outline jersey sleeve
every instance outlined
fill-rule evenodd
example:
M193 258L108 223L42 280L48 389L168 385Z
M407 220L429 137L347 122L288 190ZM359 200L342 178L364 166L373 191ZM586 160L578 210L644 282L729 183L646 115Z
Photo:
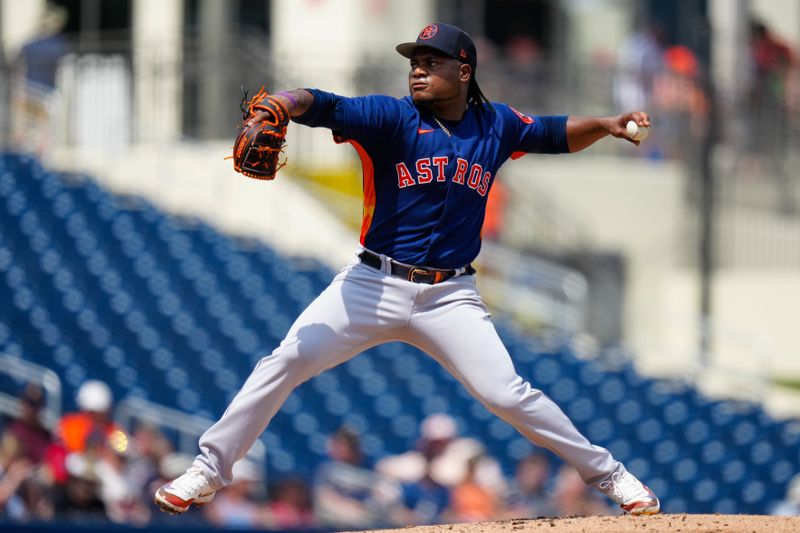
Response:
M504 123L504 143L513 158L520 157L526 153L535 153L556 154L569 152L567 141L566 128L567 116L528 116L505 104L494 104Z
M332 130L337 141L372 139L393 133L401 117L400 101L392 97L380 95L374 95L350 98L314 89L307 89L314 95L314 103L304 114L292 119L297 123L313 127L324 127Z

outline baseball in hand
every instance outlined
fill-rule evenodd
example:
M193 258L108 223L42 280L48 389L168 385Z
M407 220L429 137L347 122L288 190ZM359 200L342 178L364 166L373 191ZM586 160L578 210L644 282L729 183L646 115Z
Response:
M629 138L635 141L642 141L648 137L649 133L649 127L643 126L638 126L633 120L629 120L626 125L627 134Z

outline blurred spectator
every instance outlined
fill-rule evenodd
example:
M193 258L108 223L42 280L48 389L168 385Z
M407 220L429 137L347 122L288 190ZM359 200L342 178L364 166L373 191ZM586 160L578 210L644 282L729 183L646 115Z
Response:
M266 526L270 528L285 529L303 529L314 528L317 524L312 502L310 489L305 481L296 477L290 477L274 484L270 491L270 500L268 506L269 515Z
M109 386L100 381L90 380L83 383L78 389L76 400L80 412L65 414L59 422L58 431L59 442L55 450L49 451L48 462L53 472L54 480L64 486L58 511L67 515L85 511L93 515L106 514L112 522L142 524L149 520L149 508L145 507L140 497L141 489L131 477L128 468L128 457L131 452L128 436L111 420L112 394ZM63 462L65 475L59 462Z
M597 492L583 481L577 471L570 466L565 464L558 471L554 493L554 502L557 515L561 517L574 516L593 516L617 514L601 498Z
M83 383L78 390L76 400L80 412L65 414L59 422L58 434L64 447L68 453L79 452L86 450L89 440L104 441L120 430L111 419L112 397L111 389L103 381L90 380Z
M29 518L29 510L20 492L22 485L33 473L34 467L30 461L23 454L23 445L10 431L5 430L0 438L0 517L14 521L22 521Z
M674 45L667 48L664 52L664 64L665 68L677 74L691 78L697 78L700 73L700 68L698 59L692 50L685 46L679 45Z
M781 211L793 214L798 208L786 160L789 148L788 142L790 126L789 115L791 107L787 99L793 79L792 72L795 61L791 48L779 38L761 21L752 20L750 29L751 38L750 45L753 74L750 108L754 132L748 138L754 155L760 159L767 174L776 180Z
M701 84L701 70L700 61L692 50L685 46L676 45L666 48L663 57L663 70L655 77L654 86L653 103L659 114L658 125L653 131L654 135L648 141L647 146L652 158L652 150L660 150L665 157L695 160L700 154L696 151L702 146L701 139L705 136L709 109L709 104Z
M429 468L420 480L415 482L402 484L402 491L401 504L397 508L395 516L395 522L406 525L420 525L440 523L443 519L443 515L450 505L450 490L437 482L432 477Z
M69 476L66 466L66 458L68 454L64 446L57 441L47 449L44 458L44 465L51 483L62 486L66 484Z
M754 89L756 98L772 98L776 101L784 101L787 76L794 62L793 54L790 47L771 32L765 24L758 20L752 20L751 25L751 51L755 70Z
M396 506L400 493L399 486L362 466L362 457L358 435L351 429L343 427L331 436L328 442L329 461L321 465L315 476L313 493L314 503L318 518L325 526L354 528L382 526L390 523L391 509Z
M615 103L618 110L639 109L651 109L654 78L662 69L664 33L662 29L653 23L644 25L643 29L632 34L623 41L618 51L617 58L617 68L613 88Z
M504 50L504 56L517 68L521 68L525 70L534 70L543 58L543 52L541 47L537 41L532 37L523 33L517 33L510 36L506 43Z
M27 82L42 90L53 90L56 85L56 73L59 60L67 53L68 45L62 31L66 24L68 15L66 9L48 3L44 8L38 24L36 36L21 48L20 57L24 62Z
M514 483L506 498L506 510L505 517L510 518L523 518L556 517L557 513L551 496L546 489L546 484L550 476L550 460L542 453L533 453L522 459L517 465Z
M504 229L505 217L505 212L507 201L507 186L500 180L495 178L487 202L484 223L482 228L481 235L483 239L495 240L500 238Z
M500 499L495 492L477 482L476 473L479 456L475 456L467 461L465 478L453 488L451 499L450 514L451 519L456 522L475 522L491 520L499 517L501 509Z
M256 492L263 483L263 474L257 466L246 458L235 463L233 469L233 480L225 489L217 492L215 499L204 507L205 513L211 523L220 527L254 528L263 525L267 520L266 511L257 501Z
M509 37L506 41L502 50L501 58L505 60L505 71L488 79L485 72L481 76L489 82L487 90L505 93L508 101L521 105L534 102L538 105L544 105L552 96L547 90L549 79L545 52L539 42L528 33L528 29L520 21L516 21L508 31ZM495 67L494 62L484 63L482 69Z
M71 454L68 458L74 455L82 455L90 462L98 481L98 494L103 503L110 520L116 523L145 524L149 520L150 512L150 506L145 506L141 496L141 487L137 485L129 470L129 460L131 452L127 436L121 431L115 431L106 440L90 441L87 450L81 454Z
M131 483L140 490L140 495L149 500L151 493L150 487L153 482L160 479L159 466L162 460L173 452L172 443L155 427L144 424L137 427L133 432L131 445L132 453L128 463L127 475Z
M52 119L55 114L58 99L56 95L56 75L59 61L68 51L68 44L62 32L67 20L68 14L64 8L47 3L43 9L38 25L35 37L21 48L19 59L25 71L24 82L16 89L13 104L16 110L13 130L15 142L24 149L33 149L37 154L41 154L51 145L53 128Z
M771 509L770 514L777 516L800 516L800 474L796 474L791 480L787 488L785 498L779 502Z
M99 496L97 474L89 457L83 454L74 453L69 455L65 463L68 474L66 484L62 490L58 492L58 497L56 501L56 519L61 520L87 522L106 522L105 506Z
M9 422L8 431L24 444L23 451L24 456L32 463L37 464L42 462L48 449L53 441L51 433L42 423L40 419L40 413L44 403L44 393L41 387L32 383L25 386L20 395L20 417Z
M148 500L158 487L182 474L192 465L193 460L193 456L188 455L175 452L170 452L162 456L157 464L157 476L151 481L149 486L144 490Z
M420 426L420 437L417 442L416 449L399 455L386 457L377 463L376 469L381 473L406 483L415 483L422 479L431 468L429 464L441 456L449 444L453 442L457 434L456 422L446 414L434 414L423 420Z
M4 489L0 489L0 509L4 499L8 496L5 491L13 485L15 481L19 482L10 504L13 512L16 500L22 502L26 512L24 518L31 520L47 520L53 517L53 508L51 495L53 480L52 470L49 466L49 461L53 454L54 445L51 433L40 421L40 412L44 404L44 392L37 384L26 384L19 395L20 405L19 417L9 422L4 433L3 454L6 459L0 461L5 464L11 456L17 457L11 463L4 482L0 481ZM24 479L17 479L16 476L23 472L27 473ZM1 466L0 470L6 471L6 466ZM4 477L0 471L0 478Z
M457 425L453 418L443 413L436 413L425 418L420 425L420 437L417 443L417 449L395 456L386 457L377 463L376 468L380 473L405 483L415 483L422 479L429 470L431 479L446 487L453 487L465 479L467 472L467 464L470 459L478 458L475 468L475 479L479 484L496 492L504 492L506 483L498 462L486 454L482 445L474 439L457 436Z

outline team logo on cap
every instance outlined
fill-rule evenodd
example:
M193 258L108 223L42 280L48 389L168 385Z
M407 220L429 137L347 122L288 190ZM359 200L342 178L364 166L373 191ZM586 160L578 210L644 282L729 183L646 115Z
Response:
M435 36L438 31L438 27L434 24L430 24L421 31L419 35L419 39L426 40L431 38Z
M526 115L525 115L516 109L509 105L509 107L520 119L523 123L527 124L531 124L535 121L534 120L533 118Z

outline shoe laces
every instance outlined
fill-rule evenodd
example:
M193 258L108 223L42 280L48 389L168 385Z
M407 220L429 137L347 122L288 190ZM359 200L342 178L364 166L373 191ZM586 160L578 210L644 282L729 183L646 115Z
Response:
M191 467L186 472L171 483L172 488L182 491L188 495L193 495L198 496L210 491L210 485L208 480L199 468L195 467Z
M624 504L645 492L643 485L632 475L627 472L616 472L608 479L599 483L598 487L616 501Z

